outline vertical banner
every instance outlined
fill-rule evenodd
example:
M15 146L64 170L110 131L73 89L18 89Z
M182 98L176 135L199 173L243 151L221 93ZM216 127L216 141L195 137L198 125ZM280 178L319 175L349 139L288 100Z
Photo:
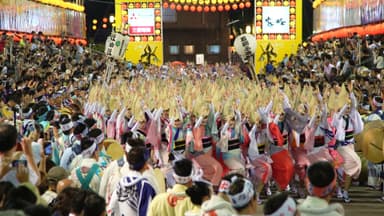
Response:
M261 72L265 72L265 67L269 62L275 65L283 60L285 54L296 53L298 46L302 41L302 1L296 0L273 0L267 1L255 0L255 22L256 36L257 44L256 42L255 69L256 73Z
M160 0L115 0L116 31L121 33L121 34L129 36L129 44L125 56L126 60L130 61L135 64L142 62L143 64L150 65L150 64L159 66L163 64L163 37L162 14L162 4Z

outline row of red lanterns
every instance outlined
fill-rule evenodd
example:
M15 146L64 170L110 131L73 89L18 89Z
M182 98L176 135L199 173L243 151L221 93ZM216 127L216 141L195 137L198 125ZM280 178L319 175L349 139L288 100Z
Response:
M242 9L251 7L251 3L250 2L229 4L221 5L215 5L207 6L209 5L204 6L198 5L199 6L185 4L185 5L178 4L172 3L170 4L164 1L163 6L164 8L168 8L168 7L173 10L181 11L181 10L193 12L214 12L218 11L219 12L233 10Z

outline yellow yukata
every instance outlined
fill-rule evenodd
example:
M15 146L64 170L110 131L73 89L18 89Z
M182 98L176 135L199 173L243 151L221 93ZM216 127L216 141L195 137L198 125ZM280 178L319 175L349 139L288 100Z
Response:
M189 197L185 192L188 187L184 185L179 184L175 184L173 188L167 192L157 195L152 201L147 212L147 216L184 216L185 212L192 210L195 206L191 201Z

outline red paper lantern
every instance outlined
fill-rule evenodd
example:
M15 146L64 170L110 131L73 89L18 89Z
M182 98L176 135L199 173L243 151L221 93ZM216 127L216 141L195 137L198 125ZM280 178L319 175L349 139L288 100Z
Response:
M263 4L263 6L268 6L269 4L269 2L268 1L264 1Z
M290 28L290 33L295 33L296 31L296 29L294 28Z
M217 9L216 6L211 6L210 11L212 12L216 12Z
M242 1L240 4L239 2L239 8L242 9L243 9L245 5L244 4Z
M198 5L200 6L197 6L196 10L197 8L197 12L202 12L203 9L202 6Z
M295 7L296 4L295 1L291 0L293 1L290 1L290 5L291 7Z
M157 16L161 15L161 11L158 9L155 10L155 15L157 15Z
M256 24L256 26L262 26L262 22L261 21L257 21Z
M104 17L102 20L103 23L107 23L108 21L108 19Z
M263 39L262 38L262 37L259 33L257 36L256 34L256 39L259 40Z
M122 11L123 10L127 10L127 4L125 3L124 2L121 6Z
M196 10L196 6L192 5L190 7L190 11L193 12L197 11Z
M230 5L226 4L224 8L226 10L224 11L229 11L231 9Z
M272 40L276 39L276 36L273 34L272 33L269 37L269 39L273 39Z
M246 9L247 8L250 8L251 6L251 2L247 1L245 4Z
M256 13L259 14L263 13L262 12L262 8L261 7L257 7L256 9Z
M161 36L156 36L155 40L157 41L161 41Z
M291 20L294 20L296 18L295 14L291 14L290 17Z
M222 5L219 5L217 8L218 11L221 12L225 9L224 8Z
M155 24L155 28L160 29L161 28L161 24L162 23L158 22Z
M170 9L175 10L176 6L174 3L171 3L170 5Z
M149 4L148 2L148 7L151 8L155 7L154 6L154 5L151 1ZM167 2L164 2L163 5L166 3L167 3L168 6L168 3Z
M122 20L122 21L126 23L128 20L128 15L123 15Z
M129 39L130 41L134 41L135 40L134 37L130 37Z
M168 8L169 5L168 2L164 2L163 5L164 8Z
M234 37L231 33L229 36L230 41L231 40L235 39L234 38Z
M183 6L183 10L185 11L189 11L189 4L188 6L187 4Z
M289 39L289 35L288 34L284 34L283 37L283 39Z
M204 6L204 12L209 12L210 9L209 6Z
M237 4L233 4L232 7L233 10L237 10L238 9L238 5Z
M277 1L276 4L276 6L281 6L282 4L282 2L281 1Z
M147 41L149 39L145 36L143 36L142 38L141 36L141 41Z
M141 4L139 3L135 3L135 8L140 8L141 6Z

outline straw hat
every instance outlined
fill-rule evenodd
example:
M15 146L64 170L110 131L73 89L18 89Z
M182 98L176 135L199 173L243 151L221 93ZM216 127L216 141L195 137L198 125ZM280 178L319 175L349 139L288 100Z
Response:
M123 157L124 155L124 150L120 144L115 140L111 139L105 139L103 143L106 149L106 154L111 157L112 160L117 160Z
M379 120L378 121L374 121L367 124L366 127L360 135L356 141L360 143L361 143L361 149L363 153L363 156L368 160L374 163L380 163L384 161L384 152L383 148L384 142L384 122Z

